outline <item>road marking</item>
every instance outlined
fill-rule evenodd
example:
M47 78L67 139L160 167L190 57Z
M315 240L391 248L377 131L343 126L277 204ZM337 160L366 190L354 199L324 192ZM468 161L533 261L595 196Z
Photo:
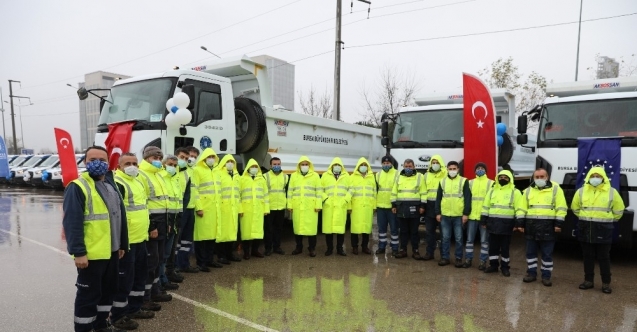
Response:
M169 293L175 298L187 303L203 309L207 311L215 314L229 319L257 330L271 332L278 332L278 331L267 327L262 325L257 324L248 320L231 314L199 302L175 293ZM71 256L66 252L54 247L32 239L17 234L13 232L0 229L3 232L43 247L63 255L66 256Z

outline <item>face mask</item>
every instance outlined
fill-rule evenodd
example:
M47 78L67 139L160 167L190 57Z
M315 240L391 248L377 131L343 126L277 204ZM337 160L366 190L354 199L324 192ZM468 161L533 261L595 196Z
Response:
M458 172L459 171L449 171L448 174L451 178L453 178L457 176Z
M188 164L185 160L180 159L179 158L178 163L179 168L183 168L187 167L187 163Z
M234 168L234 163L230 162L226 163L226 168L228 171L232 171Z
M392 166L388 165L383 165L385 166L382 166L383 171L388 172L390 169L391 171Z
M159 168L163 167L162 166L162 165L161 161L157 160L153 160L151 163L154 167Z
M309 170L309 166L305 165L307 166L300 166L300 169L302 173L307 173Z
M603 181L603 179L601 178L590 178L589 182L592 186L596 187L602 183Z
M359 170L362 173L366 173L368 169L368 167L366 166L361 166L360 165Z
M254 176L255 174L256 176L259 170L258 168L250 168L249 170L249 174Z
M273 166L272 165L272 170L277 173L280 172L281 172L281 166L277 165Z
M187 162L190 167L191 165L191 167L195 165L196 160L197 159L193 157L189 157Z
M341 166L333 166L333 170L332 168L334 174L340 174L341 170L342 170Z
M480 177L485 175L486 173L486 171L484 170L478 170L474 173L476 173L476 176Z
M131 177L135 177L137 176L139 171L137 166L129 166L125 168L124 169L124 173Z
M172 176L176 174L176 168L173 166L166 166L165 168L168 173Z
M432 166L431 167L434 172L438 172L439 171L441 167L440 164L432 164Z
M209 158L207 159L206 160L206 165L210 167L214 166L215 160L214 158Z
M509 184L509 180L507 180L499 179L498 182L500 185L501 186L507 186L505 185Z
M409 168L405 168L404 171L405 175L412 175L413 173L413 169Z
M534 179L534 183L535 183L537 187L542 188L546 186L547 182L545 179Z
M102 176L106 174L108 170L108 164L105 162L98 160L93 160L86 165L87 170L89 174L90 175L96 177Z

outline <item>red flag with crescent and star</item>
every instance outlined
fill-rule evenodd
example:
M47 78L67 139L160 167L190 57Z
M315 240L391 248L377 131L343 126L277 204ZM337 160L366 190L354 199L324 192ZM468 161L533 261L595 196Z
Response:
M136 121L127 121L125 122L116 123L108 125L109 133L105 141L106 148L109 156L109 170L113 170L117 169L120 156L124 153L130 152L129 151L132 134L132 129Z
M71 136L67 131L59 128L54 128L55 135L61 170L61 174L64 188L70 182L78 178L78 174L77 163Z
M494 179L498 171L497 154L496 117L494 104L488 88L478 77L463 72L464 136L464 176L470 179L475 177L474 169L476 164L481 162L487 165L487 175L490 179Z

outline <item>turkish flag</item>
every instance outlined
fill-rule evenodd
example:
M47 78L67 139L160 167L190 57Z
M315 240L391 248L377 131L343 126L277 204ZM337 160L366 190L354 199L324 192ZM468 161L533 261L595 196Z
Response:
M59 128L54 128L58 153L60 162L61 172L64 188L70 182L78 178L78 174L77 163L71 136L67 131Z
M109 169L113 170L117 169L120 156L124 153L129 152L130 145L132 134L132 129L136 121L126 121L128 122L123 122L111 124L108 126L109 130L109 134L105 142L109 157Z
M480 162L487 164L487 175L490 179L494 179L497 173L497 156L496 117L494 103L489 91L485 84L476 76L465 73L463 73L464 133L464 176L470 179L475 177L474 169L476 164Z

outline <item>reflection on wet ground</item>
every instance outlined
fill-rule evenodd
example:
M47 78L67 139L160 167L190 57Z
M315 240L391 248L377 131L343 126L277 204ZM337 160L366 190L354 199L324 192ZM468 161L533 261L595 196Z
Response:
M388 256L363 255L342 257L274 255L263 259L254 258L206 273L188 274L172 302L163 304L163 309L154 320L140 322L140 331L241 331L264 330L287 331L524 331L535 329L550 331L633 331L637 329L637 267L635 251L613 251L613 295L605 295L600 290L601 282L596 279L596 289L582 291L577 288L583 276L581 259L577 245L559 245L556 253L553 287L544 287L539 282L524 284L525 265L523 237L516 235L512 248L512 275L509 279L498 274L488 275L474 269L457 269L452 266L440 267L433 261L396 260ZM58 252L66 248L61 232L61 193L26 190L9 190L0 188L0 257L4 263L0 276L7 286L0 302L0 319L3 323L3 330L38 330L67 331L71 329L75 271L70 258ZM294 245L291 235L286 233L284 247L289 253ZM323 238L319 237L318 254L325 250Z

